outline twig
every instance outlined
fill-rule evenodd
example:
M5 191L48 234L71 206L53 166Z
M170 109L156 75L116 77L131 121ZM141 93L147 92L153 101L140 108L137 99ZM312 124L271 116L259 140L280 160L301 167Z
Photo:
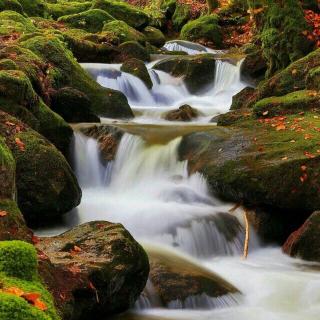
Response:
M243 211L245 223L246 232L245 230L245 239L243 255L243 259L246 259L248 255L249 244L250 236L249 224L248 213L247 209L244 208L244 213Z

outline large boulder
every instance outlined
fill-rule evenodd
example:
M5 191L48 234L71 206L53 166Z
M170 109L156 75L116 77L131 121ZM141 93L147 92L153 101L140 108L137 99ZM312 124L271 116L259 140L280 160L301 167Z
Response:
M121 225L102 221L96 221L81 225L61 235L49 238L42 238L37 247L41 252L40 270L42 278L52 293L64 319L73 320L77 319L82 320L94 317L103 318L115 313L122 312L133 306L146 283L149 271L148 257L143 249Z
M146 40L147 41L152 45L160 48L161 47L165 44L166 40L165 36L164 35L159 29L149 26L142 31L145 36Z
M197 118L199 114L197 110L188 105L183 105L178 108L178 109L170 111L165 115L165 119L171 121L191 121L196 118Z
M107 0L94 0L92 5L92 9L99 9L103 10L107 12L111 15L118 20L121 20L125 22L129 25L139 30L141 30L147 26L149 22L149 17L144 11L139 9L124 2L117 1L111 0L113 1Z
M184 25L181 31L181 39L191 41L200 42L205 44L209 44L217 48L221 48L222 44L222 33L221 28L218 24L218 16L214 14L215 15L210 15L201 17L195 20L191 21Z
M50 218L60 216L80 204L81 192L76 179L69 165L63 156L50 142L21 122L5 113L0 111L0 134L6 138L5 142L11 151L16 162L16 177L17 195L19 207L28 221L33 220L40 222Z
M320 226L320 211L315 211L306 221L299 229L292 233L283 246L283 251L293 257L297 257L306 260L320 262L320 240L319 236Z
M164 59L160 61L153 66L154 69L160 70L168 73L175 77L183 77L186 85L190 93L194 94L199 93L205 89L210 84L214 81L215 67L215 59L213 55L209 54L200 54L202 55L186 56L172 57Z
M210 298L215 298L237 293L239 293L238 289L216 274L206 269L179 255L171 250L167 251L160 247L146 247L150 263L150 272L149 279L153 288L158 298L163 306L171 308L187 307L188 303L188 299L199 297L206 295ZM148 285L144 294L148 296L153 293L148 293ZM200 308L204 306L193 306Z
M60 1L56 3L47 3L47 8L48 14L53 17L51 18L57 19L62 16L70 15L80 13L89 10L92 4L90 1L76 2L78 1Z
M118 61L123 62L129 60L127 59L135 58L142 61L150 61L150 55L146 49L145 47L144 47L139 43L135 41L128 41L119 45L118 50L119 48L120 54L118 58Z

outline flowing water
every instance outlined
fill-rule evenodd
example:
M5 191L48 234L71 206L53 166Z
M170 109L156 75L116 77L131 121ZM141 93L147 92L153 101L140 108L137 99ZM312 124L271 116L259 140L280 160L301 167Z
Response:
M244 243L244 232L241 209L237 210L233 213L237 219L229 219L229 210L234 204L224 203L210 195L205 178L198 173L189 175L187 171L187 162L179 162L177 152L182 137L176 137L163 143L150 143L143 135L126 133L122 137L114 160L106 164L101 163L97 141L76 131L74 147L75 170L83 191L83 198L80 206L67 217L64 226L42 232L55 234L74 225L93 220L105 220L122 223L145 247L163 251L169 256L183 255L194 264L215 272L234 285L243 293L235 298L230 296L213 299L205 295L193 296L184 301L177 300L164 307L159 302L151 281L147 283L146 294L137 301L135 309L122 318L127 319L175 319L256 320L319 320L320 308L320 276L316 270L319 266L287 257L277 247L271 248L263 247L251 229L249 258L245 261L241 259ZM217 61L214 83L199 96L189 94L182 79L176 79L162 72L152 70L152 65L147 65L154 85L153 90L148 90L140 80L128 74L121 72L119 65L84 64L84 66L102 85L119 90L125 93L137 117L132 122L137 128L147 123L150 127L165 123L157 134L176 127L176 123L166 123L161 117L164 112L186 102L200 110L204 116L197 120L200 124L209 121L213 116L227 111L230 106L232 96L246 85L240 81L240 62L236 65L221 61ZM186 43L167 43L166 48L172 50L182 50ZM190 50L204 51L201 47L188 45Z

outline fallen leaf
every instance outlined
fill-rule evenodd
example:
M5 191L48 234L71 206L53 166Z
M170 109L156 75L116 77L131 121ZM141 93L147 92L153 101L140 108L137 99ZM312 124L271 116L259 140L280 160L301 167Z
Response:
M25 144L19 139L21 138L16 138L15 141L20 150L21 151L25 151Z
M282 160L285 161L283 160L288 160L288 157L286 156L280 159Z
M0 217L3 217L7 216L8 212L7 214L7 211L0 211Z
M6 293L12 294L16 296L21 297L24 293L24 291L17 287L11 287L7 288L3 291Z
M306 171L307 170L307 166L305 165L303 165L300 167L302 171Z
M278 124L276 127L277 132L278 131L287 129L285 128L287 127L283 124Z
M33 234L32 239L33 244L38 244L40 242L40 238L34 235Z
M24 293L22 296L24 299L30 303L34 304L36 300L40 298L40 294L38 293Z
M264 116L268 115L269 111L265 111L261 114Z
M35 300L35 301L33 305L37 308L43 311L47 310L47 308L46 304L39 299Z

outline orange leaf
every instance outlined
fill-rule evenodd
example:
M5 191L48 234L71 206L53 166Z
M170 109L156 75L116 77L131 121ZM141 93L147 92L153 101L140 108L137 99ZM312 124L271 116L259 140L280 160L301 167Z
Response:
M9 214L5 211L0 211L0 217L8 216L6 215Z
M276 127L277 132L278 131L287 129L285 128L287 127L283 124L278 124Z
M307 170L307 166L306 165L302 165L301 168L302 171L306 171Z
M35 301L40 298L40 294L38 293L26 293L21 296L27 301L32 304L35 304Z
M21 151L25 151L25 144L19 139L21 138L16 138L15 141L20 150Z
M35 299L34 305L35 307L43 311L47 310L47 308L46 304L39 299L37 299L36 301Z
M17 287L11 287L7 288L3 291L6 293L12 294L16 296L21 297L24 293L24 291Z

